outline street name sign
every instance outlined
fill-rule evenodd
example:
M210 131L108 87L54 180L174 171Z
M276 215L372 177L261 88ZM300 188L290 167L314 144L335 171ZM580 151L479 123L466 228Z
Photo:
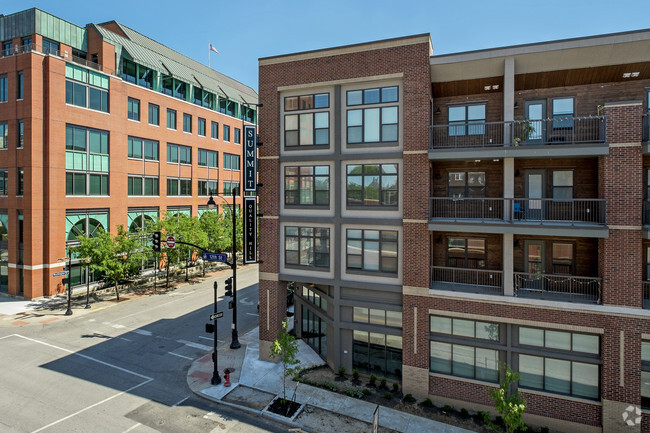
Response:
M223 317L224 313L222 312L218 312L210 315L210 321L214 321L215 320Z
M210 253L204 252L202 255L203 260L207 261L222 262L226 262L227 260L227 254L221 253Z
M52 274L53 277L65 276L69 274L69 271L62 271L58 272Z

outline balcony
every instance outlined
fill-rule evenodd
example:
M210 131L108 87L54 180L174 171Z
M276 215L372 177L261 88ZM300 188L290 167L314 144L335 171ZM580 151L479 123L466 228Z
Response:
M456 291L475 293L481 293L499 295L503 295L503 272L491 270L433 266L431 267L432 289Z
M587 277L568 275L558 275L538 273L530 273L514 272L514 292L515 296L523 298L529 298L568 302L590 303L599 304L601 299L600 287L601 285L601 279L596 277Z
M474 231L496 233L531 234L566 235L586 237L607 237L606 216L606 199L561 199L499 198L465 198L431 197L429 229L433 231L439 230L448 231L452 222L455 231ZM531 226L543 229L544 233L532 233ZM459 227L459 223L465 227Z
M548 157L593 156L609 154L606 139L606 116L588 116L586 117L559 117L548 119L493 122L463 122L430 126L430 138L429 155L431 159L450 159L504 157Z

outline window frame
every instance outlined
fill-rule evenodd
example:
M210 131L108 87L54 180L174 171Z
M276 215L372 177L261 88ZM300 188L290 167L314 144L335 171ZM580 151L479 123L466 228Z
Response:
M487 255L488 247L487 238L479 237L463 237L449 236L447 238L446 259L446 266L448 267L462 269L488 269L487 262ZM469 245L470 241L483 241L483 258L476 258L470 257ZM464 258L458 257L451 257L450 252L451 244L453 240L464 240L463 252ZM477 266L471 267L469 265L471 260L477 260ZM462 260L464 266L458 266L453 263L459 263L458 260ZM460 248L459 244L452 248ZM481 261L483 262L481 267Z
M82 196L105 197L110 196L110 163L111 157L110 131L70 124L66 124L66 141L65 145L66 159L66 196ZM82 154L85 168L68 168L68 154L73 159L75 154ZM103 165L104 158L107 165L106 169L92 169L94 162L93 156L100 157L101 164ZM84 194L76 194L77 178L84 176ZM99 144L99 151L94 151L90 148L93 146L91 133L98 134ZM91 193L94 181L99 177L99 193ZM83 132L83 149L75 143L81 136ZM69 138L72 138L72 143L68 142ZM105 149L101 148L105 145Z
M127 104L127 119L135 121L140 122L140 100L132 97L128 97Z
M552 129L555 130L569 130L573 129L573 117L575 117L575 97L557 97L551 99ZM571 111L562 110L558 109L556 112L556 102L566 101L571 100Z
M198 163L197 161L198 166L203 167L214 168L219 169L218 160L218 152L216 151L200 148L198 148ZM214 159L214 165L210 165L211 155ZM202 156L206 156L204 157L205 163L202 163Z
M241 167L241 156L237 154L233 154L225 152L223 154L223 160L224 166L222 167L226 170L240 171ZM237 162L237 168L232 168L233 156Z
M448 133L449 137L485 135L486 131L487 107L487 102L478 102L474 103L451 105L448 108ZM451 120L452 109L464 108L464 115L462 120ZM470 112L470 107L482 107L482 117L475 117L469 118Z
M465 198L485 198L487 190L487 172L475 170L471 171L459 171L456 170L448 172L447 181L447 196L450 198L460 199ZM457 178L461 174L463 175L464 184L462 193L457 193L461 186L451 186L452 176ZM475 186L470 184L470 179L472 174L476 175L478 179L483 179L483 185ZM476 193L480 191L480 195Z
M330 146L330 119L331 117L329 111L314 111L316 112L300 113L292 113L284 115L284 147L287 149L296 149L306 147L325 147ZM311 143L302 143L301 124L303 121L303 117L311 117L310 127L311 129ZM327 116L327 128L316 128L316 116L323 114ZM287 120L291 117L296 117L296 129L287 129ZM287 144L288 140L288 133L297 133L297 144ZM323 136L327 138L327 143L318 143L318 131L328 131Z
M230 125L223 124L223 141L229 142L230 140Z
M574 197L575 175L575 171L572 169L559 169L557 170L552 170L552 196L554 201L572 201ZM556 185L556 175L561 173L570 173L571 185ZM568 191L570 193L566 197L562 195L556 197L556 192L564 191Z
M193 118L192 120L192 115L188 113L183 113L183 132L192 134L192 124Z
M355 145L391 144L399 142L399 105L393 105L386 106L382 105L378 105L376 106L363 108L363 107L348 109L346 111L346 141L348 145L356 146ZM378 140L366 140L366 131L367 125L366 118L367 112L372 110L378 110L378 121L377 125L378 135ZM395 108L396 112L396 123L384 123L384 110ZM395 126L396 132L396 140L389 140L384 138L384 126ZM354 112L361 112L361 120L360 124L350 125L350 114ZM352 129L360 129L361 135L360 133L361 141L350 141L351 133Z
M159 162L160 158L160 143L155 140L147 139L140 137L131 136L127 136L127 157L130 159L135 159L149 161L154 161ZM141 156L140 157L132 155L131 150L136 140L140 142L140 152ZM147 148L147 144L155 145L155 158L148 157Z
M192 147L183 145L167 142L167 163L177 164L184 165L192 165ZM183 156L183 152L189 152L189 160L180 158ZM175 153L175 160L170 160L174 153ZM175 148L175 152L173 150Z
M173 130L177 130L177 111L173 109L169 108L167 108L166 122L167 128ZM169 125L171 124L172 126Z
M218 140L219 138L219 123L214 121L211 121L211 138L214 139Z
M148 105L148 123L151 125L160 126L160 106L156 104L149 102Z
M399 274L399 239L400 235L398 230L367 229L357 228L346 228L346 272L351 273L357 272L362 273L380 274L395 277ZM366 247L366 243L374 243L377 243L377 252L378 260L377 269L369 268L366 262L367 254L372 254L372 250ZM395 243L395 258L390 257L391 252L388 248L384 248L384 244L392 244ZM360 243L359 254L350 253L350 249L355 247L355 243ZM351 257L358 257L360 266L351 266ZM377 232L377 238L366 237L366 232ZM394 270L392 270L393 266L386 265L383 261L395 261ZM351 232L361 232L360 237L351 237ZM395 236L395 240L383 238L390 236Z
M330 204L330 189L331 185L330 176L330 165L310 165L308 166L285 166L283 171L284 177L284 205L287 207L309 207L328 208ZM303 202L303 189L303 185L310 185L310 195L312 198L311 203ZM326 178L327 186L327 190L317 189L317 186ZM298 189L289 189L289 184L292 181L297 185ZM317 169L327 169L327 174L317 174ZM289 198L296 192L297 203ZM303 173L304 169L311 169L311 173ZM316 199L321 195L325 195L325 198ZM295 174L288 173L295 170ZM323 194L325 190L326 194Z
M197 135L200 136L205 137L206 135L206 120L205 118L197 117Z
M219 179L198 179L198 184L197 189L198 187L197 195L200 197L207 197L217 195L219 194ZM211 189L211 185L215 187Z
M376 208L388 208L395 209L399 207L399 194L400 190L399 175L399 163L380 163L372 164L368 164L346 164L346 206L349 208L365 208L369 207ZM370 186L366 184L366 177L374 178L379 177L379 186L377 190L378 197L376 204L368 203L369 198L367 198ZM360 177L361 181L360 194L361 192L360 202L356 201L351 201L350 177ZM394 188L384 188L384 183L383 179L388 177L395 178ZM350 167L361 167L361 174L350 174ZM384 166L394 166L395 173L384 173ZM378 166L378 173L366 173L366 169L374 166ZM394 204L389 198L394 195ZM385 200L384 196L388 196ZM370 184L374 183L371 180Z
M318 269L329 270L330 266L331 243L330 242L330 227L324 227L288 226L284 226L284 261L285 267L295 268ZM324 242L327 250L325 253L317 251L317 240ZM319 264L317 257L322 259L326 257L326 264ZM307 264L303 264L303 254L307 254ZM297 246L297 249L288 249L289 244ZM297 234L289 234L289 230L295 230ZM304 233L305 230L311 230L311 234ZM297 260L293 260L294 255ZM325 236L321 235L326 232Z
M166 177L166 196L179 197L192 197L192 178L170 177ZM175 184L175 188L176 194L170 194L170 185L172 185ZM185 194L182 193L185 192Z

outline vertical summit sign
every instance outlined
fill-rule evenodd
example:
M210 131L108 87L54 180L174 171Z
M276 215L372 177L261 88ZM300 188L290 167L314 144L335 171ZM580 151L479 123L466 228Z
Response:
M249 192L257 192L257 160L256 156L257 140L256 126L246 125L244 127L245 146L244 151L244 191Z
M257 262L257 214L256 197L244 197L244 219L243 223L244 239L244 263L248 264Z

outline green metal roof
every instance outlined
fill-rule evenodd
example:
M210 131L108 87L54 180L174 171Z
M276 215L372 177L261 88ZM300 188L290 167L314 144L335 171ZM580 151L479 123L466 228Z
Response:
M65 44L82 51L87 51L87 32L86 28L78 26L41 10L36 8L32 8L9 15L0 15L0 41L10 40L16 37L23 37L36 33L48 38Z
M251 88L237 81L175 51L117 22L113 22L123 31L126 37L113 32L99 24L93 26L101 35L104 40L115 45L118 58L121 58L123 49L135 62L158 71L165 75L169 75L198 87L238 102L247 103L257 103L258 99L257 93ZM118 70L120 65L116 65Z

